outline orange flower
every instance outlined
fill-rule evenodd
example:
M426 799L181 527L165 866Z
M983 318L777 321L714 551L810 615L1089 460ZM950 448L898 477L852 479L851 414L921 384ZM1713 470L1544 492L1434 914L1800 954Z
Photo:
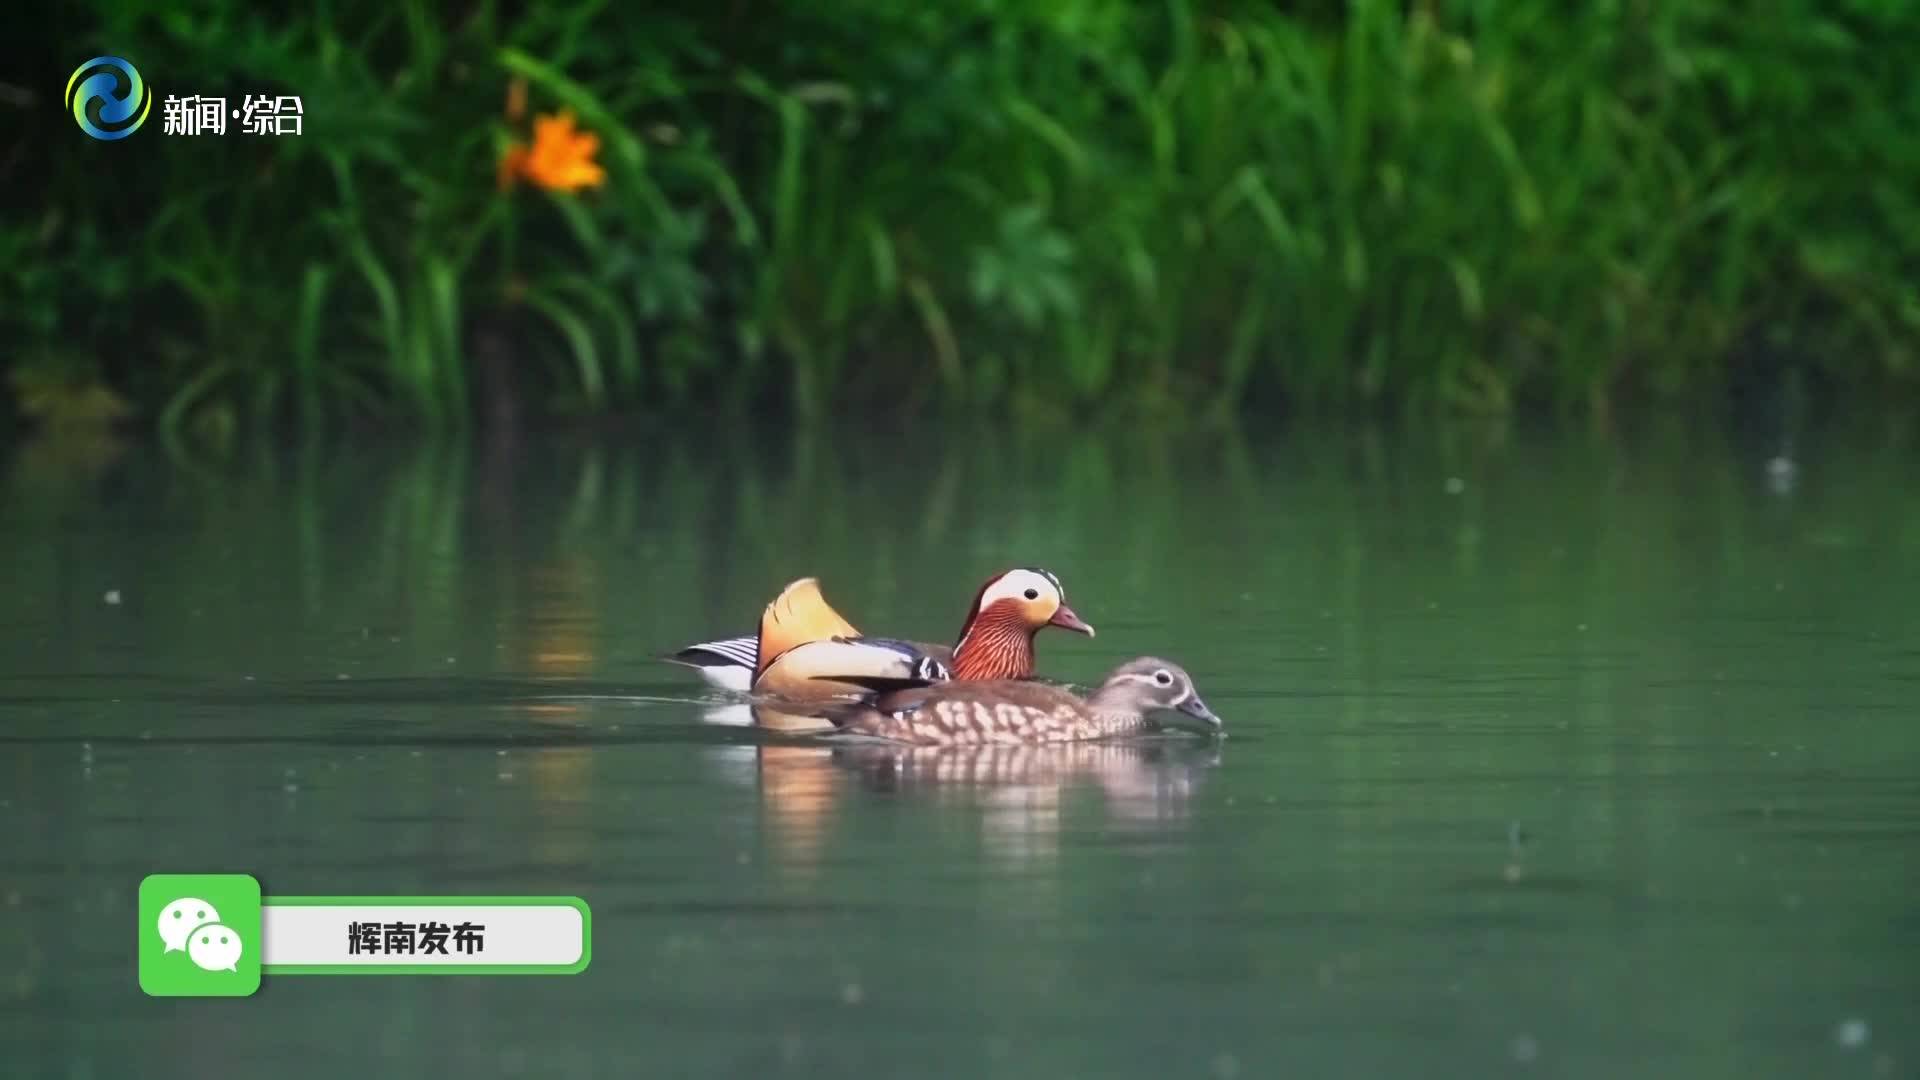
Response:
M547 190L573 192L585 187L597 187L605 182L605 170L593 160L599 145L598 135L576 131L572 113L564 111L556 115L536 117L533 144L530 149L518 144L510 144L500 160L499 179L502 188L510 187L515 178L523 178Z

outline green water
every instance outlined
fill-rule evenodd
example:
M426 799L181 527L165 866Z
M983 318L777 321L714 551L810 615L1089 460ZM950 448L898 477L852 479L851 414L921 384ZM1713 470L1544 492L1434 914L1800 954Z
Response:
M369 444L178 463L142 444L40 443L7 449L0 481L0 1034L9 1077L654 1075L1883 1077L1920 1073L1920 454L1899 429L1802 435L1788 477L1771 441L1676 425L1627 435L1311 430L1229 436L1013 435L978 430L907 441L698 432L535 438L462 450ZM780 584L809 572L863 629L949 639L979 581L1011 563L1052 568L1099 637L1043 636L1042 670L1080 682L1141 651L1184 662L1232 734L1225 740L908 759L765 741L722 723L697 683L652 658L691 639L742 632ZM134 981L135 889L147 872L251 871L271 894L578 894L594 909L594 962L584 975L546 978L274 978L244 1001L149 1000Z

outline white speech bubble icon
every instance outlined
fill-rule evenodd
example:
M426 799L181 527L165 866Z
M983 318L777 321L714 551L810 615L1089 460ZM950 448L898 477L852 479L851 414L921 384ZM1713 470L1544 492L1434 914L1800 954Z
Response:
M243 951L239 935L229 927L215 923L199 927L193 931L187 946L188 955L197 966L208 971L237 971L236 964Z
M220 916L212 905L198 898L186 897L174 901L161 910L158 920L158 930L166 946L164 953L185 949L190 932L205 924L219 922Z

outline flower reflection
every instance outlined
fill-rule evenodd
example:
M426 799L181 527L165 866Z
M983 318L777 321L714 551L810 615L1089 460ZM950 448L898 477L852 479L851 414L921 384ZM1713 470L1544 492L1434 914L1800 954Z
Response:
M529 637L524 646L527 664L539 679L575 680L592 674L596 661L594 646L598 611L594 601L599 589L597 565L588 558L562 557L536 565L530 575L533 592ZM535 847L541 859L561 864L583 861L593 854L583 816L593 794L593 757L586 749L575 747L547 747L531 751L528 780L534 791L540 827ZM520 704L532 721L543 726L576 727L585 719L580 706L571 702L534 701ZM502 783L512 783L517 775L510 765L499 773Z
M539 679L572 680L592 675L596 661L594 646L598 612L594 600L599 587L597 567L591 560L571 556L535 566L529 574L534 596L530 622L532 632L525 648L529 667ZM539 722L570 725L578 722L579 705L562 702L530 702L521 706Z
M597 568L589 559L569 556L535 568L531 578L536 593L532 613L535 630L529 657L533 670L542 678L577 678L591 674L595 664L594 639L598 613L593 599L599 586Z
M536 796L534 807L541 823L534 848L542 861L562 865L586 861L592 856L591 835L584 827L584 815L589 806L593 790L592 775L593 757L588 749L577 747L546 747L530 751L529 779Z

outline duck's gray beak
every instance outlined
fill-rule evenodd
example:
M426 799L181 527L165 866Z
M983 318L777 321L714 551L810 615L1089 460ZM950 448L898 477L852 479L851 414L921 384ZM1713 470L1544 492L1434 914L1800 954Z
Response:
M1056 611L1046 624L1085 634L1092 638L1095 634L1094 628L1082 620L1070 607L1063 603L1058 606Z
M1202 721L1215 730L1223 729L1223 721L1196 695L1191 695L1176 706L1178 711Z

